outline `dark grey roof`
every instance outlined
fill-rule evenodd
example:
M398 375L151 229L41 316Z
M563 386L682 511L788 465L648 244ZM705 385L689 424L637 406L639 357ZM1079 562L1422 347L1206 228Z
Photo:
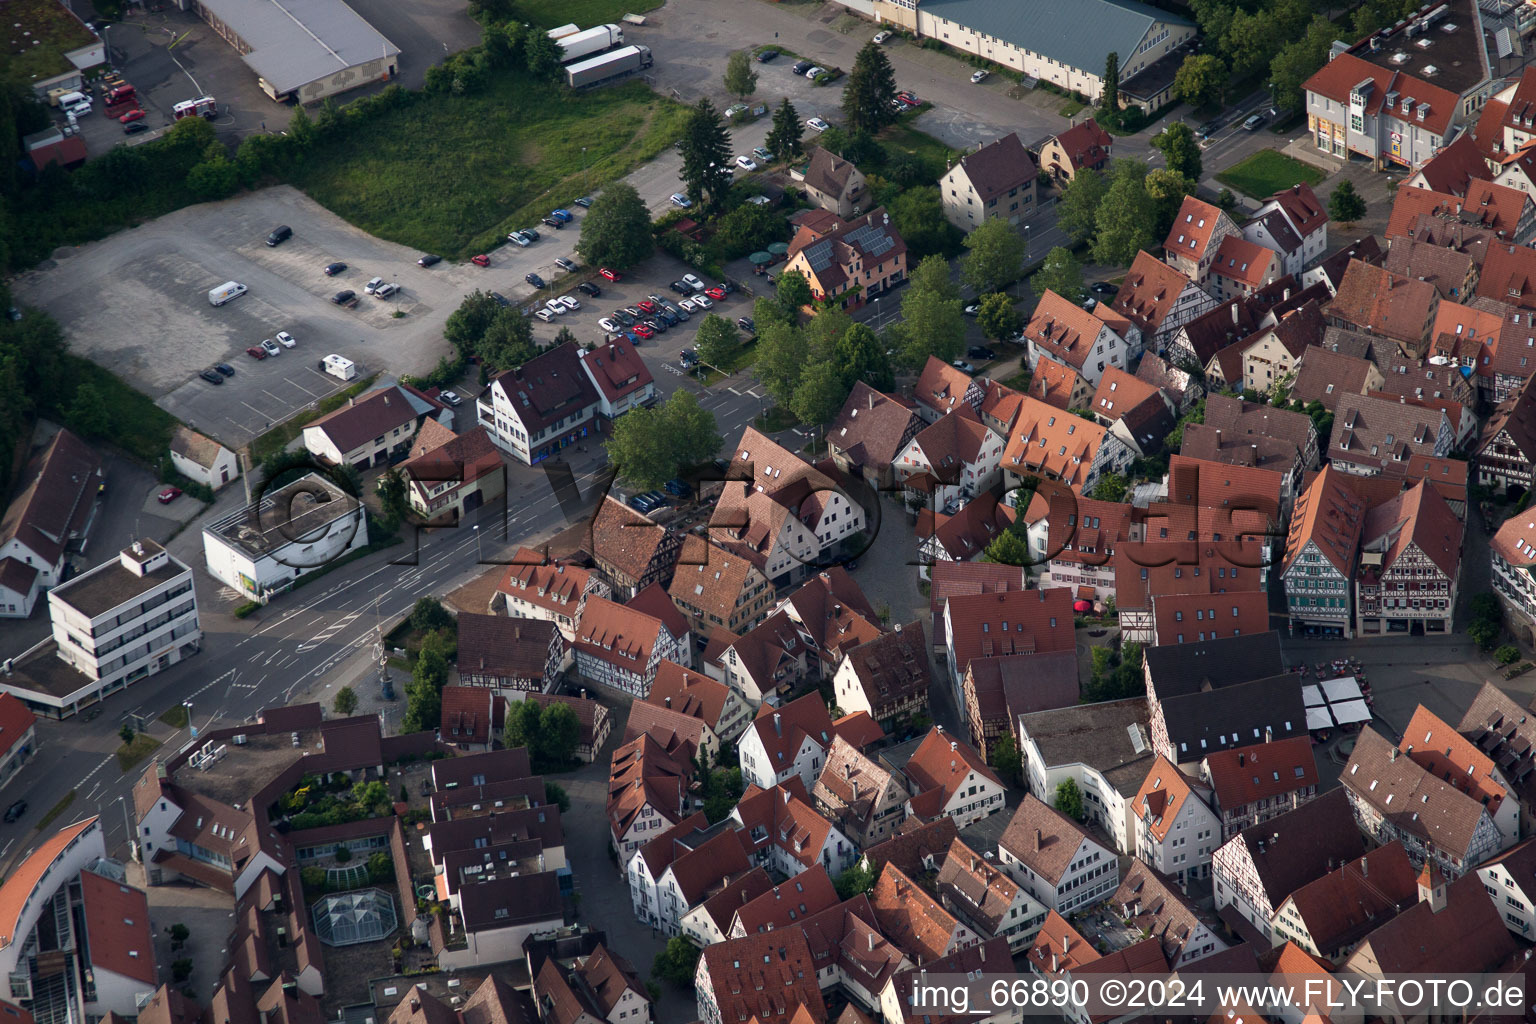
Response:
M1148 701L1138 697L1113 701L1087 704L1018 715L1018 728L1038 749L1044 767L1082 762L1094 768L1124 796L1134 795L1145 777L1155 756L1150 742Z
M922 12L936 18L941 18L1078 69L1101 76L1109 51L1120 53L1123 67L1130 62L1154 23L1161 22L1181 26L1194 26L1186 18L1131 0L1077 0L1068 4L1055 0L923 0Z
M1181 695L1199 692L1207 681L1215 689L1279 674L1284 671L1278 631L1199 642L1144 648L1144 662L1153 690L1160 702Z
M866 257L877 257L882 256L894 247L895 243L889 231L882 225L866 223L843 235L843 240L861 250Z
M1245 829L1233 842L1243 843L1247 848L1263 888L1272 906L1276 907L1295 890L1329 872L1333 867L1356 859L1366 852L1365 842L1356 822L1347 794L1342 788L1334 788L1300 807Z
M1165 698L1159 695L1164 720L1175 761L1180 764L1195 761L1212 752L1298 736L1306 735L1306 716L1300 679L1294 672L1281 674Z

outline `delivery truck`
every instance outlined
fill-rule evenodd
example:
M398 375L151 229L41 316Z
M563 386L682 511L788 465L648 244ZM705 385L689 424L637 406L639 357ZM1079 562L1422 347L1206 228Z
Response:
M579 26L573 23L571 23L549 30L547 34L549 38L556 40L575 34L580 31Z
M584 88L612 80L652 66L653 62L652 53L648 47L636 45L627 47L566 67L568 84L573 88Z
M623 45L624 41L622 26L614 24L607 24L570 35L557 40L563 51L562 63L569 64Z

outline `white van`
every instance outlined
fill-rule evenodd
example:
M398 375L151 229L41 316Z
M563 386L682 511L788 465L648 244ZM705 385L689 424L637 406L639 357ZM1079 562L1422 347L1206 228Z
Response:
M57 96L55 99L55 105L62 109L66 109L77 104L90 102L89 96L79 91L70 91Z
M352 380L358 376L354 361L337 354L326 355L322 363L325 372L338 377L343 380Z
M208 300L212 306L220 306L237 297L246 293L248 287L238 282L230 281L208 292Z
M399 284L395 283L388 283L378 287L373 293L376 298L383 299L387 299L398 294L401 290Z

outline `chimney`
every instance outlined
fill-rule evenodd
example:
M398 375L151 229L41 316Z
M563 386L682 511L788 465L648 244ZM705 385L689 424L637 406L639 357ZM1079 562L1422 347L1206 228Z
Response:
M1395 747L1390 748L1389 759L1390 761L1394 762L1398 759L1399 752L1398 748L1394 746Z
M859 797L859 783L856 779L851 782L852 794L853 801L857 801Z
M1053 974L1058 972L1059 968L1058 956L1053 952L1051 955L1051 971Z
M782 737L782 725L781 714L778 712L773 712L773 722L775 734Z
M978 947L978 951L981 962L985 963L985 943Z
M868 949L872 952L875 947L875 935L873 931L870 931L868 935Z
M1363 879L1368 877L1368 857L1362 856L1360 863L1361 877Z
M1041 851L1043 838L1042 831L1037 828L1034 833L1034 849L1036 853Z
M1239 312L1238 305L1235 301L1231 307L1232 324L1237 325L1239 322Z
M872 390L868 397L868 408L872 410L874 406L874 394Z
M1070 952L1070 935L1065 935L1064 933L1062 943L1062 952L1064 956Z
M672 696L665 696L665 707L670 709L672 705Z
M348 402L348 407L355 407L355 396L352 397L349 397Z
M1288 287L1284 289L1283 288L1282 301L1288 301L1290 294L1290 288Z

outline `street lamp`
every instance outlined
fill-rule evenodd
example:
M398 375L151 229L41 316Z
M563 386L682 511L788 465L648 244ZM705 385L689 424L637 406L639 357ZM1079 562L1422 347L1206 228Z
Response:
M480 525L476 523L473 527L474 536L476 541L477 553L477 562L484 561L481 552L481 544L479 536Z
M197 738L197 729L193 717L193 702L187 699L183 704L187 711L188 725L190 732L191 739L195 741Z

